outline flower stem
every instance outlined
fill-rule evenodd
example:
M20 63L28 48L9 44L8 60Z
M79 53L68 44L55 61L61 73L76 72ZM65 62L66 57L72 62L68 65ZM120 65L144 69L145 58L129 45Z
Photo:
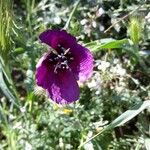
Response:
M80 144L78 148L79 148L79 149L87 143L94 139L95 138L99 135L101 134L109 128L105 128L103 129L99 132L84 142Z
M75 4L75 5L69 17L69 18L66 23L63 29L66 30L68 29L69 25L73 15L75 12L80 1L81 0L78 0Z

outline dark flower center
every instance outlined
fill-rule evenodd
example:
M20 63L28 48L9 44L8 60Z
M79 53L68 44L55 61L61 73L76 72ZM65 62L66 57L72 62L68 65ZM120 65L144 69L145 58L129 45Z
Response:
M66 49L60 45L58 45L59 53L55 51L52 51L49 61L54 64L54 73L57 73L58 70L63 70L70 69L69 64L74 58L73 59L72 53L71 53L69 48L67 49Z

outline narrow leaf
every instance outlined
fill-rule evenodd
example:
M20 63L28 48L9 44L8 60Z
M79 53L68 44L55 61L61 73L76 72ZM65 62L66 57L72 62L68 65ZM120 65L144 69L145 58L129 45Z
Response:
M10 91L5 82L3 77L3 73L1 63L0 66L0 88L4 94L10 101L10 102L15 103L13 104L19 107L15 101L16 101L16 99L12 93Z
M150 100L146 100L148 101L141 102L136 105L122 114L112 122L109 126L109 128L114 128L118 126L120 126L127 122L133 118L137 115L142 111L148 107L150 107Z
M18 47L20 48L16 48L13 52L13 55L16 56L25 52L25 51L22 47Z
M120 40L117 40L104 44L100 46L100 48L105 49L110 49L117 48L121 48L125 45L123 44L127 44L128 43L128 39L124 39Z
M122 114L118 117L105 128L95 135L80 145L79 148L81 147L90 141L95 138L99 135L107 130L109 130L122 125L124 124L133 118L137 115L142 111L147 108L150 107L150 100L146 100L148 101L141 102L136 105Z
M103 49L115 49L122 48L125 44L129 43L129 40L127 39L117 40L110 38L106 39L102 39L99 41L97 40L86 44L86 46L90 49L92 50L90 51L96 52Z

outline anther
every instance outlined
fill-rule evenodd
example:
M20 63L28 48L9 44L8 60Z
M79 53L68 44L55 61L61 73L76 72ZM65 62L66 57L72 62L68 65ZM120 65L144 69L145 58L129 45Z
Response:
M65 56L68 52L69 55L69 51L70 49L69 47L67 50L65 50L64 54Z
M65 69L67 67L63 66L62 69Z
M61 70L70 69L69 65L67 64L71 61L75 59L72 57L71 51L70 53L70 48L66 49L59 44L58 43L58 47L60 51L59 55L58 52L56 55L54 52L54 54L50 60L50 61L54 61L54 73L57 73L59 69L60 70L63 69Z
M74 58L72 57L68 58L71 60L74 60Z
M60 57L55 57L54 60L58 60L59 58Z

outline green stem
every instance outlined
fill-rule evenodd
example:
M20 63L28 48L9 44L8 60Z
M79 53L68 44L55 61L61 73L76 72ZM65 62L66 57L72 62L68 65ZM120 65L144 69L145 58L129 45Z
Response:
M87 143L94 139L95 138L99 135L103 133L105 131L109 129L107 127L105 130L105 128L98 133L89 139L84 142L80 145L79 145L78 149L79 147L79 149Z
M75 12L80 1L81 0L78 0L75 4L75 5L70 15L68 20L65 25L63 29L66 30L68 29L69 25L74 13L75 13Z

